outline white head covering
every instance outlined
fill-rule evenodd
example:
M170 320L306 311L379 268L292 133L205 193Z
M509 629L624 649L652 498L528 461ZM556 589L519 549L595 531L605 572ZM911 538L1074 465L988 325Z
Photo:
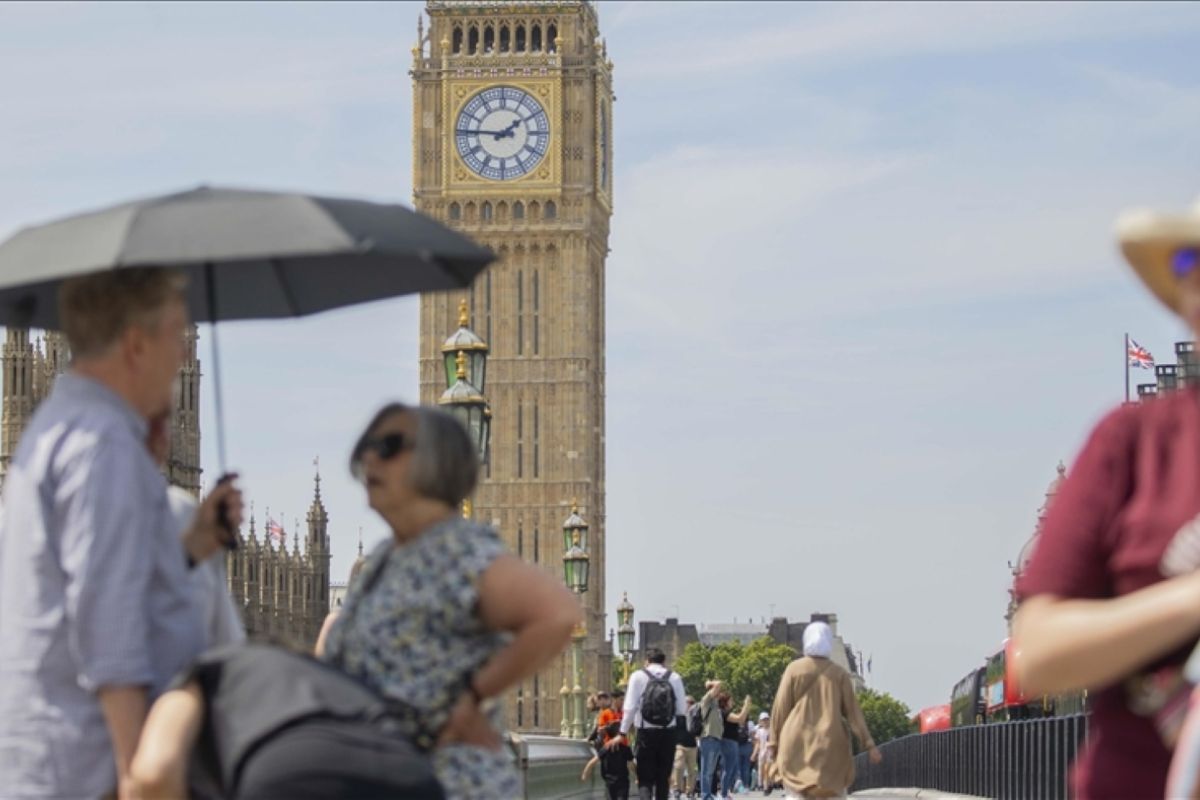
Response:
M811 657L829 658L832 654L833 642L833 635L830 626L824 622L812 622L805 627L803 637L803 655Z

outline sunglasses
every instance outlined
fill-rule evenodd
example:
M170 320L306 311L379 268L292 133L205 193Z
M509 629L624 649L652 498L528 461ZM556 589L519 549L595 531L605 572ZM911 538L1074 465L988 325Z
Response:
M401 432L395 432L373 437L368 437L362 441L357 451L355 461L360 464L367 452L374 452L380 460L386 461L394 458L405 451L413 448L414 442L405 434Z
M1195 270L1200 264L1200 249L1194 248L1184 248L1175 252L1172 261L1172 272L1177 279L1182 279Z

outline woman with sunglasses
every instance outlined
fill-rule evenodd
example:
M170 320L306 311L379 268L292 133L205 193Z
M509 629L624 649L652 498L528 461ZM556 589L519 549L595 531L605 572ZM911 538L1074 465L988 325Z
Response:
M1189 688L1180 670L1200 633L1200 488L1200 389L1195 384L1145 403L1126 404L1107 415L1092 432L1048 512L1035 552L1016 588L1021 605L1014 620L1014 663L1023 693L1034 696L1084 689L1094 690L1087 748L1075 764L1075 797L1081 799L1163 797L1171 754L1182 720ZM1146 286L1200 338L1200 209L1189 215L1132 214L1122 218L1117 229L1124 254Z
M378 412L352 450L351 471L366 487L368 502L390 527L392 535L368 556L359 579L351 586L325 643L324 659L383 695L416 709L417 746L431 749L435 770L448 798L512 800L521 790L511 755L502 750L495 698L536 673L562 651L581 616L579 603L560 581L509 553L494 529L461 517L460 505L476 486L479 458L465 428L453 417L436 409L390 404Z

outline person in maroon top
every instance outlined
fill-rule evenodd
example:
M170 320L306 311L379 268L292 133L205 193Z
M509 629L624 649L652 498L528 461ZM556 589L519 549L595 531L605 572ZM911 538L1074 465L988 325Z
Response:
M1049 512L1032 560L1016 585L1020 606L1013 623L1014 659L1018 681L1029 696L1083 689L1094 690L1088 744L1074 769L1075 796L1080 800L1163 798L1173 736L1185 706L1187 687L1181 683L1180 669L1200 634L1200 558L1191 556L1200 540L1200 388L1190 386L1145 403L1124 405L1108 414L1091 433ZM1140 213L1123 217L1118 228L1124 254L1147 286L1200 337L1200 209L1195 215L1171 216Z

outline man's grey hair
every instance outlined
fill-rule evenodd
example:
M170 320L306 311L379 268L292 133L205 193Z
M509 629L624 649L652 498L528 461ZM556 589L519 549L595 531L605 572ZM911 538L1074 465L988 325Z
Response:
M359 477L366 443L383 421L397 414L409 414L416 418L417 422L410 477L414 489L423 496L457 506L472 493L477 484L479 472L479 455L466 427L450 413L429 406L411 406L401 403L390 403L377 412L356 444L351 455L351 473Z

